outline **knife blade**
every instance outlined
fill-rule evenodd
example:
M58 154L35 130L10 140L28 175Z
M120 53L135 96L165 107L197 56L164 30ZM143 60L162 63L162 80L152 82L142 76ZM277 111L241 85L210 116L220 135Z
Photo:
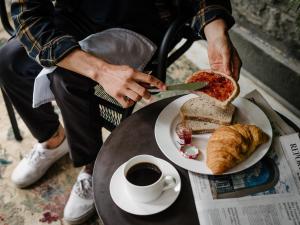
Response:
M156 88L148 88L148 91L151 93L155 93L167 91L193 91L198 90L208 85L208 82L195 82L193 83L186 83L182 84L168 85L166 89L167 90L160 90Z

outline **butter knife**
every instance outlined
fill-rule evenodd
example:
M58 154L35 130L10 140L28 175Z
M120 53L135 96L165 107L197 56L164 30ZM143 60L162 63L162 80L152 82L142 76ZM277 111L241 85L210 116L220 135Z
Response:
M208 82L196 82L192 83L186 83L182 84L168 85L166 89L167 90L161 90L154 87L152 88L153 87L148 88L148 91L151 93L157 93L167 91L195 91L200 89L203 88L208 85Z

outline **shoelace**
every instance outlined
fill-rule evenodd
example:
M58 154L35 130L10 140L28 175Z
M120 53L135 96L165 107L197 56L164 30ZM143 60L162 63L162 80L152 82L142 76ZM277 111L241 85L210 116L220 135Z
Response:
M76 182L75 186L75 190L74 190L76 194L80 197L84 199L92 199L92 180L90 176L89 178L85 178Z
M36 165L41 159L45 159L46 157L45 153L40 151L39 152L38 145L35 145L33 149L30 153L25 156L25 158L27 158L32 165Z

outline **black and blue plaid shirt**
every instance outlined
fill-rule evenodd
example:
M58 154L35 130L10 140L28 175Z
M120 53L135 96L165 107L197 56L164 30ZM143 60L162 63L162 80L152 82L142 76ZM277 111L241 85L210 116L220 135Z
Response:
M118 4L122 4L127 7L124 2L130 2L130 0L101 0L86 0L81 2L81 0L57 0L54 5L51 0L13 0L11 11L16 30L17 35L30 57L34 58L38 62L45 67L55 66L61 59L74 49L79 47L78 41L75 37L64 31L57 29L54 23L54 12L57 7L68 9L67 12L75 12L85 16L86 21L95 24L99 22L112 19L116 20L120 12L113 14L117 4L122 10L122 6ZM217 18L223 18L226 22L229 28L234 24L234 20L231 14L231 6L229 0L183 0L190 1L192 5L194 13L194 27L197 34L204 38L203 30L205 25ZM170 0L153 0L161 21L168 21L172 16L172 11L169 6ZM104 13L107 18L98 18ZM102 8L96 8L93 4L100 5ZM140 0L135 2L132 0L135 4L145 1ZM104 9L101 13L97 12L103 8Z

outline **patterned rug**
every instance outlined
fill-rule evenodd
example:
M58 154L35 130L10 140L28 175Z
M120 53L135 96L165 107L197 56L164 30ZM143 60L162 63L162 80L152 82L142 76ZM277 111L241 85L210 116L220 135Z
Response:
M27 189L18 189L10 182L10 175L17 164L32 147L35 141L18 115L17 118L23 139L23 142L17 142L14 138L3 100L2 96L0 96L0 191L0 225L40 225L44 224L61 225L66 224L62 219L64 206L67 200L72 187L81 168L74 168L68 156L64 157L53 165L43 178ZM191 63L187 58L183 56L174 64L168 70L167 84L178 83L185 79L186 76L197 70L196 66ZM102 224L101 220L96 215L84 224L87 225L98 225ZM177 93L165 93L154 96L153 101L173 95ZM146 102L139 102L135 108L138 109L144 106ZM107 131L105 136L109 135ZM56 108L58 113L60 111Z

